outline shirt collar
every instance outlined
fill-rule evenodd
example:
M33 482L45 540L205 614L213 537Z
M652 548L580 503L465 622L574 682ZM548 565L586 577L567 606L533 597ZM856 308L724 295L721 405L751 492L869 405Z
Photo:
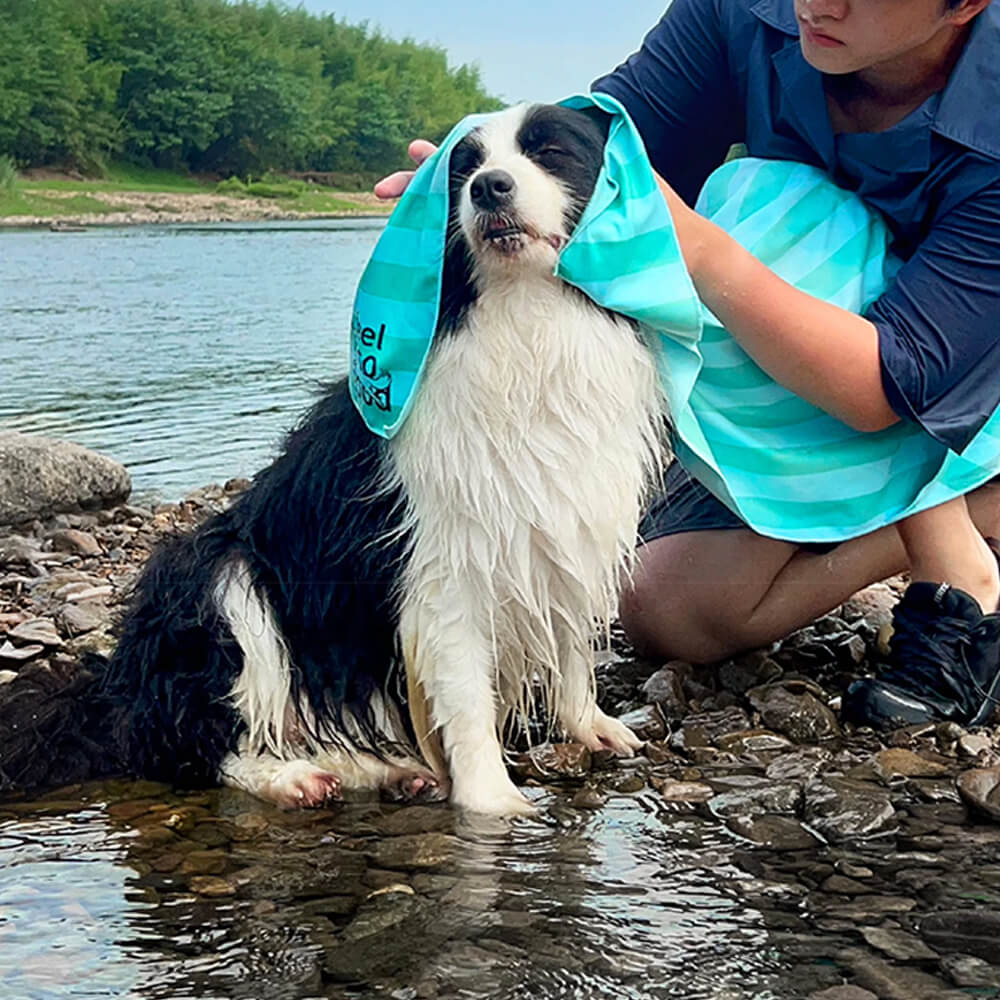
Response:
M969 38L938 103L931 127L938 134L977 152L1000 160L1000 1L989 5L975 20ZM790 36L798 38L799 29L794 10L794 0L758 0L749 9L758 19Z

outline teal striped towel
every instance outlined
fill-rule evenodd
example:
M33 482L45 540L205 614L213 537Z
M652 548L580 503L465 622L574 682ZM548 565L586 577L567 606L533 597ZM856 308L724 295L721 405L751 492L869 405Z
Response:
M780 386L753 362L699 300L683 262L669 214L636 129L617 100L597 92L561 102L572 107L598 106L612 116L603 169L593 196L557 264L556 273L602 305L636 319L655 354L674 421L676 453L687 469L759 533L792 541L838 541L864 533L968 492L1000 473L1000 413L994 415L960 456L906 421L872 435L856 431ZM900 265L888 252L890 237L883 220L858 197L837 187L819 170L801 164L743 158L722 166L708 179L696 207L791 284L851 311L861 312L880 295ZM438 309L447 214L448 159L456 143L487 116L471 116L458 125L417 174L378 241L358 288L352 323L351 393L358 409L372 432L391 438L409 413L430 348Z

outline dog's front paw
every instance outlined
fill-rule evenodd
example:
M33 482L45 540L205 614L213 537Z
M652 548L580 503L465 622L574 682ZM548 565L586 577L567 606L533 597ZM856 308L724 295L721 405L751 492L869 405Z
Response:
M315 807L341 799L341 780L338 776L304 760L297 760L286 763L268 785L267 796L272 802L286 809Z
M632 757L643 743L630 728L618 720L607 715L596 707L593 716L589 723L571 727L572 737L587 746L592 751L610 750L619 756Z
M395 768L381 789L391 801L404 802L419 802L423 803L443 801L448 798L449 788L429 771L421 769Z
M529 816L537 814L537 808L509 781L505 786L498 787L491 789L485 786L461 788L456 787L451 796L451 803L460 810L486 815L506 817Z

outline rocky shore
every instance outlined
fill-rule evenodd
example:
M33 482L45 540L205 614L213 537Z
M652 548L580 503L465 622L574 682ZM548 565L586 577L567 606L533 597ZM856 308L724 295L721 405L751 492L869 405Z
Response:
M573 744L550 744L514 754L512 767L536 797L555 796L550 818L603 810L620 797L640 797L665 814L697 817L737 840L742 903L763 913L771 942L809 967L799 996L817 1000L944 1000L1000 994L1000 729L994 726L970 732L954 724L912 727L885 736L841 727L835 709L849 680L866 672L888 636L889 614L900 580L870 588L785 642L709 667L643 661L616 632L610 649L598 655L599 693L604 710L623 717L647 741L640 757L622 762ZM14 694L40 698L72 683L83 651L110 649L112 619L135 574L159 539L176 530L188 530L239 495L246 480L200 488L179 503L145 508L120 501L93 511L55 512L0 526L0 729ZM330 924L330 941L317 953L315 974L344 981L358 975L362 958L367 975L394 975L393 957L378 950L378 934L413 923L437 855L454 851L454 816L445 808L409 807L367 826L344 828L350 813L314 815L348 839L336 849L342 855L360 837L348 866L359 889L346 900L337 888L333 910L312 905L310 913ZM207 844L179 829L156 833L150 869L195 898L253 896L261 890L226 844L245 842L250 835L230 820L233 837ZM127 816L147 839L166 822L153 794ZM208 810L191 799L186 807L208 824ZM69 763L61 780L81 780ZM513 937L510 948L537 946Z
M39 227L53 228L166 224L202 224L383 216L388 214L387 205L366 192L337 192L336 197L350 206L333 212L313 211L306 212L276 205L272 199L228 196L214 193L130 192L102 192L88 195L104 205L101 211L85 213L70 211L41 216L23 215L0 216L0 228ZM74 192L46 191L46 197L53 199L74 197Z

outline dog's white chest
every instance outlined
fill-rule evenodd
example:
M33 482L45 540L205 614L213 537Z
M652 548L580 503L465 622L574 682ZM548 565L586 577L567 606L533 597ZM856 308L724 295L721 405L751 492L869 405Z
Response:
M551 279L513 284L483 297L464 328L437 347L416 404L392 451L407 496L414 530L413 571L419 575L454 574L468 579L470 586L486 586L498 605L545 614L545 603L572 604L576 614L591 620L611 612L619 569L631 552L642 498L658 456L661 400L652 358L627 325L599 311Z

